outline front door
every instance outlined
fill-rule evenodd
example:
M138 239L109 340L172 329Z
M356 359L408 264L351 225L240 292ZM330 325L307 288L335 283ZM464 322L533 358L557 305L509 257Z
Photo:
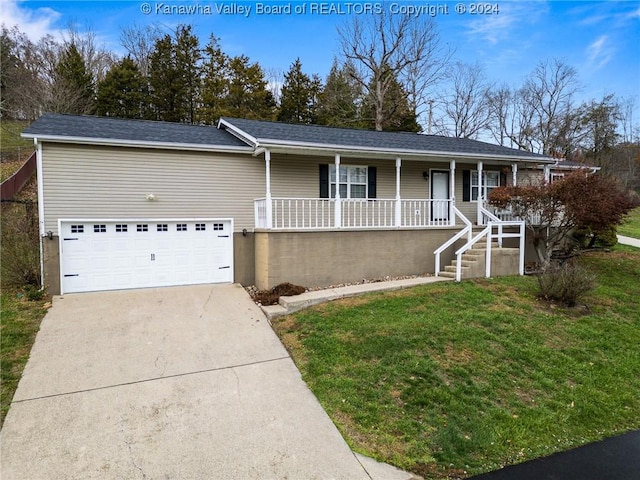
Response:
M449 221L449 192L450 172L448 171L432 170L430 176L431 180L430 184L431 202L431 221Z

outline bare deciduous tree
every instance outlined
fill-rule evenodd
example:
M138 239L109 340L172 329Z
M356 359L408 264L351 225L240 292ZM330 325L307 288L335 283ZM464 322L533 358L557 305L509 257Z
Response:
M450 52L442 46L435 22L430 18L398 14L393 15L385 9L379 14L366 16L354 16L352 20L337 28L342 52L346 62L351 62L354 66L355 79L369 96L375 108L375 129L381 130L385 121L385 99L393 82L399 80L408 93L410 106L416 110L425 103L425 92L442 75L444 66L450 58Z
M540 62L529 76L521 89L522 94L533 110L534 115L530 127L529 141L534 151L550 155L560 153L566 141L566 135L572 127L566 123L573 121L572 114L575 108L574 97L579 89L579 84L576 70L572 67L557 59L544 62Z
M451 136L466 138L476 138L481 131L487 129L491 116L489 93L492 87L487 81L482 68L479 64L470 65L458 62L452 66L447 75L451 83L450 88L451 93L442 95L443 103L441 107L443 114L441 121L445 131Z
M155 48L156 41L160 39L164 34L158 25L153 24L142 27L134 25L122 29L120 35L120 41L123 47L127 50L128 54L137 64L142 76L146 78L149 74L150 57Z

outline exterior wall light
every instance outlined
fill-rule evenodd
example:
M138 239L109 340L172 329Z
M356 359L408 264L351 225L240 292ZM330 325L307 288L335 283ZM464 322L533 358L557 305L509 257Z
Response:
M53 239L53 232L48 230L46 234L48 239L51 240Z
M148 195L147 193L145 197L147 201L152 201L156 200L156 196L154 194L150 193Z
M429 173L428 171L424 171L423 170L422 175L425 181L428 181L429 177Z

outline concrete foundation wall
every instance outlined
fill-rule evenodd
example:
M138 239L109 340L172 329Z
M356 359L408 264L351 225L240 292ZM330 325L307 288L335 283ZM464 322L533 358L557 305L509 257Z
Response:
M44 237L41 239L43 247L44 278L43 283L47 292L52 295L59 295L61 290L60 279L60 267L59 244L59 236L53 236L53 238Z
M256 231L255 236L255 285L260 289L268 289L284 281L308 287L322 286L382 277L434 273L435 267L434 250L456 233L458 229L440 229L434 230L335 231L281 232ZM453 259L453 249L449 249L442 257L442 264L447 264Z
M247 286L255 284L255 238L253 233L247 231L247 234L237 233L234 234L234 282Z

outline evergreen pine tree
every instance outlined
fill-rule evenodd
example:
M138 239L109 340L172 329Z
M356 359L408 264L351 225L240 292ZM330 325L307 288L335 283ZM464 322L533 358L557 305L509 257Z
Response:
M135 62L128 56L121 61L114 65L107 73L103 81L99 83L97 96L96 111L97 115L125 118L143 118L144 105L147 100L145 93L145 82Z
M267 84L262 69L258 63L249 64L249 57L242 55L229 60L229 71L230 75L229 88L222 111L223 115L238 117L249 119L273 120L276 105L272 94L267 88Z
M292 65L289 70L285 75L285 81L282 88L280 108L277 120L289 123L300 123L307 124L316 123L316 113L317 97L321 88L319 79L314 78L314 81L302 71L302 65L299 57Z
M317 115L317 120L319 124L341 127L363 128L362 120L360 116L360 109L362 102L362 89L352 74L354 69L353 65L349 63L340 66L335 58L333 64L327 79L325 86L319 96L319 103Z
M56 100L54 110L59 113L86 114L90 114L94 112L95 105L94 90L95 87L93 78L75 44L71 42L62 52L55 67L54 96Z
M203 74L201 92L201 106L199 112L199 120L208 124L214 124L221 116L225 114L226 102L226 98L229 92L230 77L231 75L229 63L230 59L221 49L219 45L219 39L212 35L209 42L204 50Z

